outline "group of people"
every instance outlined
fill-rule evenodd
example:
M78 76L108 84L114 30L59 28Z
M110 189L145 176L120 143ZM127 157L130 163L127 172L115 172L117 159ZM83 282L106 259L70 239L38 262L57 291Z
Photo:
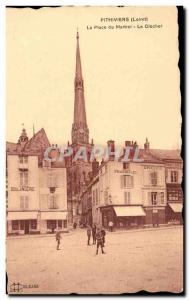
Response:
M87 245L90 246L90 242L91 236L92 234L93 244L93 245L97 245L96 251L96 255L98 255L98 252L100 246L102 254L106 254L105 253L103 248L105 247L105 237L106 233L104 229L105 228L103 228L99 226L97 227L94 223L93 226L87 225L87 237L88 237L87 241Z
M97 245L96 250L96 255L98 255L98 251L100 247L101 249L102 254L105 254L104 250L105 244L105 238L106 232L104 228L100 226L96 226L94 223L93 226L87 225L87 245L90 246L90 242L91 238L92 235L93 245ZM59 227L56 231L55 237L57 242L57 250L60 250L60 241L62 237L61 236L61 231ZM109 230L112 231L113 231L113 222L110 227L110 224L109 226ZM74 228L75 230L77 226L74 226Z

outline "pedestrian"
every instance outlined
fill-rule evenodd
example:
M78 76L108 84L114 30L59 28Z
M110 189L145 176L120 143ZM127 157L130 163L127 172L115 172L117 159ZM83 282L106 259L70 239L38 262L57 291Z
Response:
M87 236L88 238L87 245L91 246L90 245L90 241L92 229L90 225L87 225Z
M98 250L100 246L101 248L101 250L102 254L106 254L105 253L103 249L103 238L102 233L100 228L98 228L96 234L97 246L96 251L96 255L98 255Z
M97 225L93 224L92 230L93 244L96 244L96 226Z
M114 225L112 221L109 221L108 225L109 227L109 231L112 232L113 232L113 225Z
M77 223L75 221L73 224L73 228L76 229L77 227Z
M105 247L105 238L106 232L104 228L102 227L101 231L102 235L103 247Z
M59 227L56 232L55 239L56 237L57 245L57 250L60 250L60 247L59 249L60 245L60 240L62 237L61 236L61 232Z

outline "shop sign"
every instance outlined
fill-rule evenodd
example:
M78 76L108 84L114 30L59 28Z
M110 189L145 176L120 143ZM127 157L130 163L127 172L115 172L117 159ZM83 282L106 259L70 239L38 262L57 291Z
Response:
M25 186L21 186L19 187L11 187L11 191L33 191L36 189L33 187Z
M126 170L114 170L115 173L126 174L124 173L131 174L136 174L136 171L133 171L129 169L124 169Z

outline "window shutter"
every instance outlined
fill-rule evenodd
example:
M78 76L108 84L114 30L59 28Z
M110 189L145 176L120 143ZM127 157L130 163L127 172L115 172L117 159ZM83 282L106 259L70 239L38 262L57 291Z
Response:
M28 196L25 196L25 209L28 209L29 207L29 201Z
M148 192L148 201L149 205L152 205L151 198L151 192Z
M130 192L128 192L128 204L130 204ZM132 178L133 180L133 177Z
M20 199L20 208L23 209L24 209L24 196L21 196Z
M123 179L124 181L124 176L122 175L120 175L120 180L121 188L125 187L124 186L124 184Z

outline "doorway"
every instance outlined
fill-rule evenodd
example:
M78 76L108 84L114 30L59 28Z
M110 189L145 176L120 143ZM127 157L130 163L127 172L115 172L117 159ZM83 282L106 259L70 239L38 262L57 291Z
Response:
M25 220L25 234L29 234L29 220Z

